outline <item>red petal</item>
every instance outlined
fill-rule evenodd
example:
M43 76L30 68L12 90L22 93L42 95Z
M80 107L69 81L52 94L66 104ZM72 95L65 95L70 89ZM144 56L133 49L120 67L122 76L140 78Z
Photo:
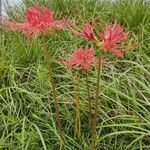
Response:
M100 38L104 41L106 40L104 34L103 35L100 31L98 34Z
M111 50L115 55L116 55L122 58L124 58L124 53L122 51L114 49L113 47Z

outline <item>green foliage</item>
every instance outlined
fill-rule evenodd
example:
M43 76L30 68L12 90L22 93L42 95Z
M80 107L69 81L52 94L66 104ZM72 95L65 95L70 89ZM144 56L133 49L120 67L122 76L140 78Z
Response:
M120 59L115 57L106 61L103 71L100 83L99 115L99 119L97 129L98 134L97 139L98 146L97 149L112 150L148 150L150 147L150 61L150 42L150 4L141 0L118 0L113 3L109 1L83 0L31 0L24 0L25 6L31 6L36 2L44 4L48 7L56 11L57 17L67 15L76 20L80 18L84 20L88 18L88 16L93 17L100 16L99 24L105 21L110 21L117 20L130 31L130 37L127 44L133 46L132 50L127 50L125 59ZM58 131L56 128L53 102L51 92L51 88L49 84L46 66L44 63L43 50L40 37L38 40L33 39L29 48L26 44L25 36L18 33L8 32L2 31L2 37L0 40L0 126L0 149L5 150L33 150L48 149L55 150L59 149L60 139ZM58 61L69 56L72 50L77 47L86 44L77 37L76 37L69 31L58 31L52 36L47 36L47 42L49 50L53 55L53 67L54 75L57 80L57 90L59 101L61 117L63 121L63 125L65 136L65 145L67 150L88 150L89 146L89 138L90 134L89 123L89 113L84 73L82 76L80 85L81 95L81 111L82 133L80 138L74 138L73 131L74 131L75 117L74 91L72 85L72 80L68 73L67 69ZM96 68L90 72L90 89L92 102L94 102L96 78ZM18 10L9 12L9 16L16 17Z

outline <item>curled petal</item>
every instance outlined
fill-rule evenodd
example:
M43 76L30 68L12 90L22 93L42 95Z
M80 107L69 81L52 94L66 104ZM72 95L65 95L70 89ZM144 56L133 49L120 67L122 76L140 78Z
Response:
M93 26L88 19L84 24L82 30L78 31L79 30L72 29L72 32L76 35L81 37L87 40L89 40L93 41L94 39L94 30Z
M100 32L98 33L100 38L104 41L105 41L105 37L103 33Z
M122 58L124 58L124 54L121 50L117 50L112 48L111 51L116 55Z

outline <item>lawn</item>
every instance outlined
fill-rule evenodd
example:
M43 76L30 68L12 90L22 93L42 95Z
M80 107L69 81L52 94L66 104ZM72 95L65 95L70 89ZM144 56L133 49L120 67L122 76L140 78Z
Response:
M76 112L76 108L74 84L72 77L68 68L61 62L70 57L74 49L81 47L94 47L95 50L99 49L93 43L77 36L69 29L53 31L54 34L46 35L46 42L48 50L51 55L50 58L53 78L55 83L58 101L60 117L63 130L63 140L60 135L60 131L57 126L56 121L55 108L53 94L53 89L49 81L49 73L44 59L42 41L41 37L37 38L33 37L29 45L27 45L26 36L18 32L13 32L1 28L0 51L0 149L5 150L59 150L64 146L64 150L90 150L90 143L91 135L88 96L86 82L86 75L84 71L78 70L80 75L79 96L80 102L81 134L77 136L74 135ZM100 76L100 86L98 100L98 108L96 133L96 146L95 150L150 150L150 3L143 0L117 0L114 2L107 0L28 0L23 0L24 6L31 7L36 3L44 5L55 12L56 18L62 18L66 16L71 22L75 23L76 28L81 29L84 22L89 18L94 18L98 17L96 27L97 31L102 31L102 27L106 22L110 23L116 21L129 33L127 40L123 42L127 47L124 58L118 57L109 52L103 56L102 70ZM92 107L94 107L95 102L97 75L97 68L93 67L88 73L88 80L90 91L90 98L92 102ZM20 5L12 9L8 8L7 12L9 17L19 22L24 18L23 9ZM96 51L95 55L98 55Z

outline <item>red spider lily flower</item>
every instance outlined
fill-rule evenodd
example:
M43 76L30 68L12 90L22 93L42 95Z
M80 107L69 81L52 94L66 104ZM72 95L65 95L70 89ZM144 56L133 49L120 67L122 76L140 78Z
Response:
M93 26L89 23L91 22L86 22L83 26L82 30L80 32L73 30L74 34L83 38L87 40L89 40L93 41L94 39L94 31Z
M7 28L13 31L20 31L26 34L28 41L30 41L30 38L31 34L35 34L33 35L37 36L44 33L48 30L50 29L63 28L67 26L67 21L65 20L61 20L59 21L54 19L54 12L50 10L43 6L41 11L39 11L39 9L38 5L33 5L35 6L26 9L26 12L24 22L20 23L14 21L10 21L10 20L4 17L2 18L3 22L3 25Z
M100 38L103 40L101 47L102 49L113 52L116 55L123 58L124 56L124 52L123 54L124 47L123 47L120 45L118 45L121 41L127 38L128 34L128 32L123 32L123 30L121 26L119 24L115 23L114 25L110 25L106 24L105 30L103 35L103 33L99 33Z
M93 27L89 24L91 23L86 22L88 23L85 23L82 30L79 34L80 36L86 39L90 40L94 40L94 32Z
M76 49L73 54L73 56L66 61L69 67L72 67L76 65L81 67L82 68L86 70L89 70L91 68L92 62L93 64L96 60L94 54L94 48L78 48L80 49Z
M94 41L95 41L94 31L94 27L99 19L101 17L95 17L97 18L92 19L94 18L88 18L87 20L83 25L83 26L82 30L78 32L79 31L73 30L74 34L75 34L87 40Z

